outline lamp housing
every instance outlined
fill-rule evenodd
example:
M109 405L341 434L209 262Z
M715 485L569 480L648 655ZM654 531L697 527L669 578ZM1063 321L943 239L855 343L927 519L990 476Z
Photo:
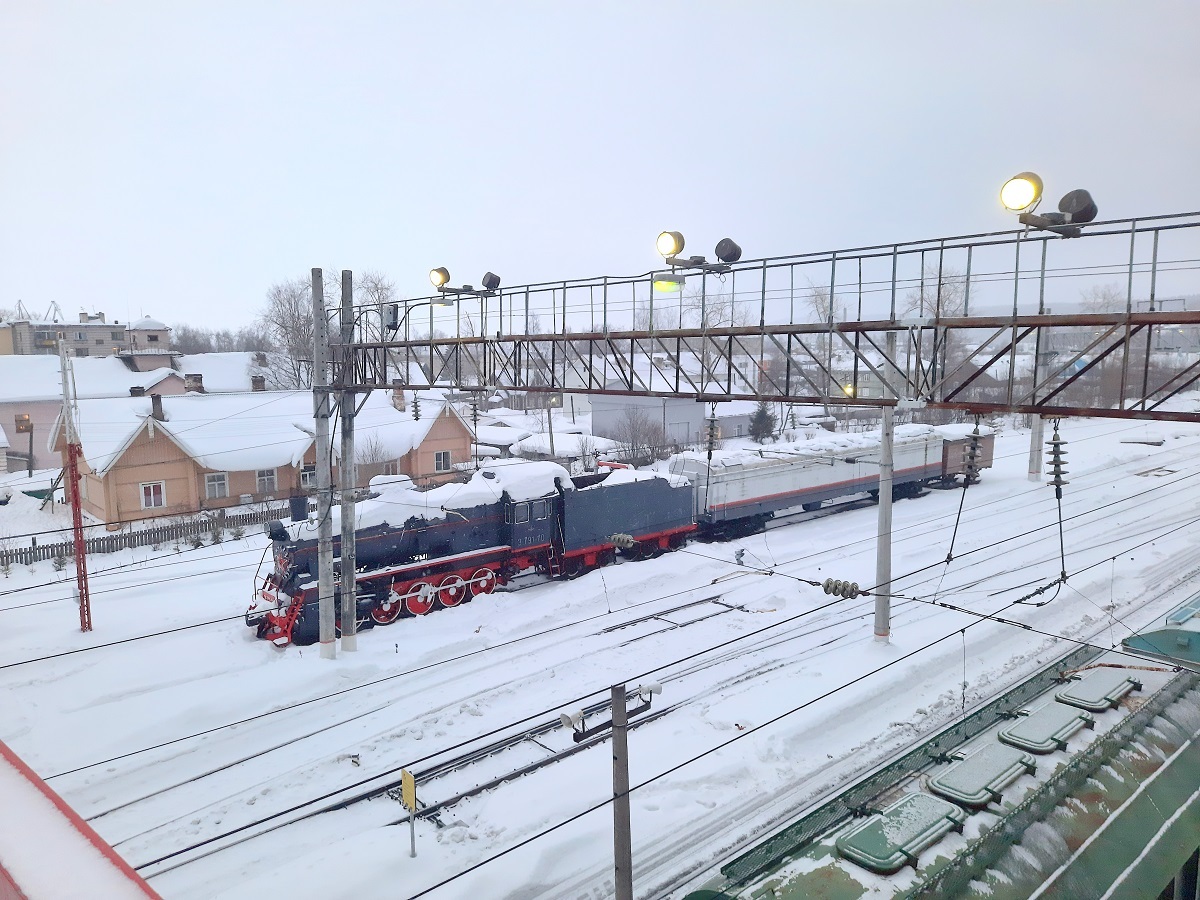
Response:
M742 248L731 239L727 237L718 242L714 251L717 258L724 263L734 263L740 260L742 253Z
M1001 203L1010 211L1017 212L1033 209L1040 200L1043 189L1042 179L1036 174L1032 172L1023 172L1011 178L1002 186L1000 194Z
M490 291L494 291L500 287L500 277L489 271L482 278L481 283L484 290Z
M665 258L677 256L684 249L685 243L684 237L680 232L674 231L662 231L657 239L656 246L659 254Z
M429 274L429 278L434 287L440 288L448 283L450 276L447 268L443 267L439 267L430 270Z

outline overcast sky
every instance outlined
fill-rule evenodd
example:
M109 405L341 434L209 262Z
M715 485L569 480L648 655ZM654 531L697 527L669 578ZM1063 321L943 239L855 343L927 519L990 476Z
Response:
M0 308L22 300L37 314L56 300L67 314L100 310L123 321L144 313L174 323L237 327L252 320L269 286L319 266L383 271L406 297L428 295L427 270L444 264L458 285L493 269L507 284L644 271L655 265L654 237L665 228L685 232L689 252L708 253L721 237L735 237L749 258L1007 228L1016 223L998 205L998 186L1018 170L1038 171L1051 201L1070 188L1088 187L1106 219L1200 209L1200 5L1193 0L1013 2L556 2L73 2L0 0Z

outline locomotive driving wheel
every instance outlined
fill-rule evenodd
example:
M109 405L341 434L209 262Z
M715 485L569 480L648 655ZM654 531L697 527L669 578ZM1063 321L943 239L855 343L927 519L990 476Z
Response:
M489 568L479 568L472 576L469 585L470 592L473 597L492 592L496 586L497 580L495 572Z
M411 615L416 616L427 614L433 607L436 599L437 593L428 582L416 582L410 586L403 599L404 607Z
M449 608L456 606L466 598L467 594L466 582L460 576L453 574L445 577L441 582L438 590L437 597L442 606Z
M395 621L400 615L403 609L403 600L393 591L389 590L388 594L375 606L370 611L370 617L377 625L388 625Z

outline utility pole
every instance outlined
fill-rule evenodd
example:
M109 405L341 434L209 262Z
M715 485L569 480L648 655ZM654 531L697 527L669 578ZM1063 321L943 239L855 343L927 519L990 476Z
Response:
M92 628L89 585L86 564L86 543L83 532L78 460L83 456L75 420L75 394L72 369L68 360L65 342L60 337L59 350L63 400L63 417L66 428L67 453L66 492L71 507L77 596L79 607L81 632L90 632ZM30 450L32 460L32 444Z
M323 276L321 268L312 268L311 275L313 326L313 379L318 515L318 587L320 642L320 654L323 659L336 659L333 562L331 508L332 504L330 425L329 359L328 354L329 336L323 294Z
M876 570L874 635L876 642L890 643L890 599L892 575L891 545L892 531L892 490L894 470L894 406L886 406L882 408L881 429L881 448L879 494L879 509L877 531L877 566ZM888 330L886 337L888 359L895 360L897 337L895 330ZM888 374L892 377L902 374L897 370Z
M1039 415L1033 415L1031 424L1030 445L1028 464L1028 480L1032 482L1039 482L1042 477L1043 428L1043 418Z
M355 380L351 376L353 359L347 347L354 341L353 283L351 270L341 270L341 287L339 365L341 448L340 470L341 492L341 539L340 548L341 570L340 588L341 604L341 644L344 651L356 651L356 567L355 530L356 520L354 494L356 489L355 426L355 401L354 392L345 388Z
M632 858L629 789L628 744L628 720L626 702L626 685L620 684L611 687L613 776L614 849L616 900L633 900L632 877Z
M882 407L880 472L878 501L879 507L877 539L877 557L876 586L873 590L875 601L874 638L878 643L889 643L890 631L891 553L892 511L894 406ZM893 333L889 332L889 338L893 338Z

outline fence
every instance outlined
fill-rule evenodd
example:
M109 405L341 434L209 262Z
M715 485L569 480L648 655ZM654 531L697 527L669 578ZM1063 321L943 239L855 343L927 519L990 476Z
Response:
M87 553L109 553L128 548L158 544L188 538L221 529L263 524L276 519L288 518L289 509L286 505L266 508L246 513L226 514L222 511L185 521L179 521L132 531L87 538L85 544ZM74 543L70 540L39 545L34 537L31 547L0 547L0 567L18 564L28 565L43 560L74 557Z

